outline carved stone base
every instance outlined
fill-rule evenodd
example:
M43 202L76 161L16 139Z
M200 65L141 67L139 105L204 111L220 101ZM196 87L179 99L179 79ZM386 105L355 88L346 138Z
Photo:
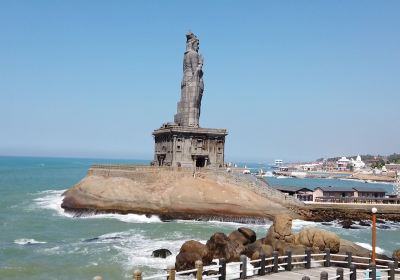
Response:
M155 151L153 164L157 166L190 167L210 167L215 168L224 166L224 150L225 138L228 132L224 129L221 129L186 127L176 125L168 124L154 131L153 135L155 139Z

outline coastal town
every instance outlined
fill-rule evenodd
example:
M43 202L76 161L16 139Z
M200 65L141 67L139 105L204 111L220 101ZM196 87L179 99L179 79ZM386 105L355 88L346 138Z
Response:
M330 185L311 187L313 186L294 186L282 185L276 180L271 185L271 187L287 195L295 198L307 204L314 203L346 203L369 204L400 204L400 166L399 161L400 155L395 154L386 157L380 156L366 156L367 160L363 160L362 156L358 155L354 157L341 157L326 159L320 159L314 162L298 163L284 163L283 160L275 160L273 164L268 164L265 169L259 168L249 168L246 166L239 168L237 164L227 163L228 172L234 171L264 179L272 178L283 179L287 178L306 179L331 179L347 181L347 186L334 186ZM391 189L374 186L377 183L393 186ZM366 184L363 186L352 186L352 182L361 182Z
M344 156L335 158L323 159L319 159L315 162L299 163L292 163L284 164L282 160L276 160L272 166L274 175L281 176L287 176L299 178L343 178L359 180L363 180L367 182L377 181L382 182L396 182L397 174L400 173L400 155L396 154L393 154L385 157L381 156L360 156L360 155L349 157ZM259 175L263 176L268 175L261 171Z

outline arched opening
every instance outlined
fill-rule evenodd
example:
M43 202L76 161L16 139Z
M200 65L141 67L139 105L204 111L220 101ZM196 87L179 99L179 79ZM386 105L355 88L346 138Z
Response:
M196 167L205 167L206 159L203 157L198 157L196 160Z

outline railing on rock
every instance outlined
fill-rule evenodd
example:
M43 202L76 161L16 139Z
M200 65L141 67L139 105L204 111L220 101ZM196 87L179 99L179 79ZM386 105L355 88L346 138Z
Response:
M244 255L240 255L240 261L227 263L224 259L219 259L218 265L203 266L202 261L196 261L194 269L177 272L174 266L169 267L167 272L160 274L149 276L143 276L141 271L135 271L132 279L137 280L145 280L158 279L175 280L178 276L183 275L194 274L197 280L215 279L219 280L234 279L244 279L255 276L263 276L268 274L279 273L282 271L290 271L298 269L311 269L313 265L319 265L325 267L339 266L336 271L335 275L331 276L325 271L320 272L320 280L344 279L357 280L357 271L363 273L362 280L373 280L382 279L395 280L395 275L400 274L399 263L397 257L392 260L376 259L376 263L371 263L371 257L355 256L350 252L343 254L332 254L328 248L322 253L312 253L311 249L307 248L303 254L293 255L290 250L285 252L285 255L281 255L275 250L270 258L263 255L258 259L254 260L250 260ZM303 276L301 280L310 280L310 276ZM386 275L379 275L376 271L388 273ZM102 280L102 277L97 276L92 280ZM344 268L350 269L346 272ZM240 277L233 277L238 274ZM228 273L226 268L230 268ZM367 269L360 269L364 267Z

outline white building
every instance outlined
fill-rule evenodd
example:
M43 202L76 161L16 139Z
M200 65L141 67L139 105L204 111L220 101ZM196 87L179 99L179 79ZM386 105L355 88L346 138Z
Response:
M365 167L365 163L362 160L359 154L356 159L357 160L351 159L351 165L353 166L353 170L356 171L358 171L364 168Z

